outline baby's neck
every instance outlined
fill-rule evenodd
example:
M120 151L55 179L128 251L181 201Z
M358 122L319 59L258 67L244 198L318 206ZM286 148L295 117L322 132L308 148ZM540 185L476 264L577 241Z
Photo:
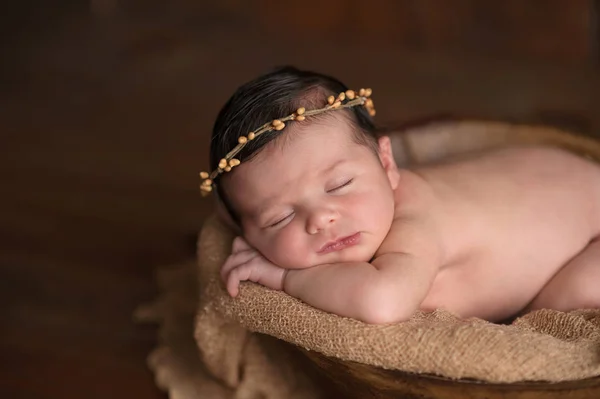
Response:
M395 218L413 221L423 220L421 218L433 219L436 227L436 234L439 234L440 243L442 246L443 264L447 264L453 262L456 258L462 256L458 253L465 243L460 243L461 237L449 233L449 229L461 222L455 218L452 212L448 209L436 184L431 182L426 174L422 174L418 171L403 169L400 172L400 177L399 184L395 191Z
M422 176L417 172L407 169L400 169L398 185L394 192L395 192L395 201L397 210L409 211L413 209L413 207L421 207L430 201L426 200L433 195L432 185Z

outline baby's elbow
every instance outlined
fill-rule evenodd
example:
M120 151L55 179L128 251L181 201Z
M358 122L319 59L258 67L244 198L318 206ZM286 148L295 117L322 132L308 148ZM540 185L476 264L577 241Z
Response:
M364 312L359 318L362 321L368 324L373 324L378 325L399 323L408 320L413 315L411 313L400 311L394 306L377 306L379 307L374 307Z
M370 324L392 324L402 322L411 318L416 310L411 306L395 295L387 295L381 292L373 292L373 293L365 295L360 311L359 319L364 322Z

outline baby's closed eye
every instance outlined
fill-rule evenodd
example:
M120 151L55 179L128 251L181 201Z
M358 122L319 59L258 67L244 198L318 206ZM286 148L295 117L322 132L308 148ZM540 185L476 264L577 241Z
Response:
M334 186L334 188L329 189L328 188L327 193L333 193L338 191L345 187L349 186L353 181L355 179L351 178L342 183Z
M294 215L294 212L291 212L285 216L278 219L273 223L269 224L267 227L271 228L272 227L276 227L284 222L290 218Z
M268 229L280 227L286 222L290 220L294 217L295 213L293 210L288 213L284 214L283 216L279 216L275 218L269 218L270 220L265 222L260 224L264 226L263 229ZM326 193L336 193L352 184L354 182L354 178L347 178L332 184L333 188L326 189Z

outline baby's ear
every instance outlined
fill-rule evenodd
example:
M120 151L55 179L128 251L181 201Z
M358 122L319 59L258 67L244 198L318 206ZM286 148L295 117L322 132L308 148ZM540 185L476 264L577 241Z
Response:
M378 152L379 158L383 167L386 172L389 181L393 190L397 188L400 175L398 168L393 155L391 141L389 136L381 136L378 140Z

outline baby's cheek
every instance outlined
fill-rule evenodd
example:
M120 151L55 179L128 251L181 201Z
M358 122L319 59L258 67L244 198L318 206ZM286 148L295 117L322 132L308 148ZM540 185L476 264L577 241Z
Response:
M368 193L362 193L350 199L345 207L359 225L357 228L375 229L384 228L391 225L394 215L394 206L393 197L388 193L374 190Z
M341 205L342 205L344 209L352 211L352 214L358 215L362 214L366 212L370 213L378 210L381 205L381 198L377 197L380 195L375 191L362 191L357 193L354 195L345 197Z
M289 226L281 232L277 236L273 241L273 246L276 247L277 264L286 268L293 268L306 267L305 264L307 260L309 249L307 248L305 239L299 231L291 226Z

